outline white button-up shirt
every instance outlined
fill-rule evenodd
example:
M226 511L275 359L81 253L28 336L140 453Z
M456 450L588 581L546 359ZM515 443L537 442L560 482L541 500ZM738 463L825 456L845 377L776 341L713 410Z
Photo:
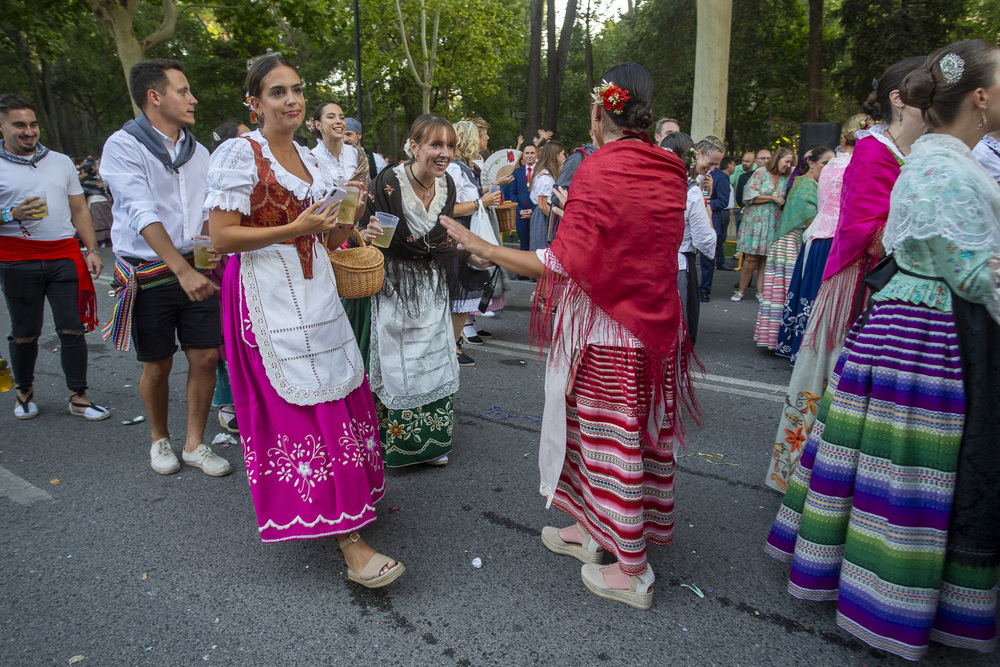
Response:
M162 224L177 250L184 254L193 251L193 237L201 233L203 223L207 218L203 208L209 160L208 150L198 143L189 161L179 168L179 174L167 168L136 139L125 131L119 130L109 137L104 147L101 162L101 176L107 183L114 198L112 211L113 219L111 238L117 255L151 261L160 259L141 235L142 230L149 225L158 222ZM170 158L175 159L180 142L175 146L174 141L160 132Z

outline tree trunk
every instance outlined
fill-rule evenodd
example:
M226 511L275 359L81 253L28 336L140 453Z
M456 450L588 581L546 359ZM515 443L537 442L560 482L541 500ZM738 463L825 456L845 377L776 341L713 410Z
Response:
M594 86L593 59L592 44L590 28L591 8L591 2L588 0L585 27L586 32L585 37L585 70L586 91L589 95Z
M525 125L522 130L527 142L532 140L541 124L541 53L543 0L530 0L530 23L529 62L525 110L526 112Z
M545 102L543 129L552 130L550 111L558 103L554 102L558 97L559 92L554 83L557 72L557 56L558 48L556 40L555 0L546 0L546 26L547 30L546 45L546 69Z
M690 135L696 142L708 135L719 137L725 136L726 124L732 7L732 0L716 0L697 4L697 31L692 112L692 123Z
M435 10L431 46L428 52L427 32L426 28L427 18L427 12L424 0L420 4L422 71L422 77L418 69L417 64L410 51L407 31L402 14L399 0L395 0L399 28L404 48L404 53L414 81L421 91L422 99L422 114L430 113L432 84L436 62L436 55L440 18L440 9Z
M808 98L808 122L820 122L822 115L822 34L823 0L809 0L809 31L808 74L809 83Z
M545 115L545 129L555 133L557 129L561 94L571 38L576 18L577 0L567 0L563 26L560 33L558 47L555 54L555 63L550 55L546 106Z
M115 41L117 53L121 63L126 82L130 92L129 77L132 66L143 60L146 51L172 38L180 12L177 0L161 0L163 15L160 25L151 33L143 38L138 38L135 33L134 26L135 15L139 8L139 0L85 0L99 21L111 35ZM133 101L133 114L138 116L140 111Z

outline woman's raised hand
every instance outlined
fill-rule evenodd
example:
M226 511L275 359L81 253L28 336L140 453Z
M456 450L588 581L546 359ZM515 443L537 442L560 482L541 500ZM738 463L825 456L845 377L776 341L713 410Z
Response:
M492 245L481 238L462 225L462 224L447 216L442 215L438 218L448 232L449 236L458 242L458 247L485 258Z
M383 230L377 221L377 217L373 215L369 217L369 222L366 228L361 231L363 241L367 244L370 244L374 239L383 235Z

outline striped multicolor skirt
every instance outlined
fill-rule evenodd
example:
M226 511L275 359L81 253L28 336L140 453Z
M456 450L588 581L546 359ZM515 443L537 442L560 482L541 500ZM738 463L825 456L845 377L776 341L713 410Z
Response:
M800 599L837 600L837 624L873 646L915 661L927 651L930 640L989 652L995 646L997 568L969 567L949 549L949 532L966 409L966 395L954 315L901 302L881 302L874 305L866 324L863 317L852 328L824 396L817 419L768 538L766 552L791 564L789 592Z
M769 250L764 271L764 284L755 328L754 339L758 346L774 350L778 344L778 335L786 298L802 243L802 230L794 230L781 237L772 244Z
M571 516L606 550L616 556L625 574L638 575L647 569L646 545L669 545L673 535L673 513L674 441L673 426L667 424L661 429L656 447L644 447L641 438L645 428L652 389L636 380L642 373L632 373L627 382L620 382L614 368L625 364L622 351L589 345L575 377L572 391L567 397L567 445L564 465L554 496L554 505Z

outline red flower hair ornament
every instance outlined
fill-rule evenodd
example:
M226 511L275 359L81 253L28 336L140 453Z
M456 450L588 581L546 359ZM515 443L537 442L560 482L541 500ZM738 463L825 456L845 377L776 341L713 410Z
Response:
M601 84L593 88L592 99L594 103L600 104L607 110L619 115L622 113L625 102L629 101L630 97L627 90L623 90L612 82L602 80Z

